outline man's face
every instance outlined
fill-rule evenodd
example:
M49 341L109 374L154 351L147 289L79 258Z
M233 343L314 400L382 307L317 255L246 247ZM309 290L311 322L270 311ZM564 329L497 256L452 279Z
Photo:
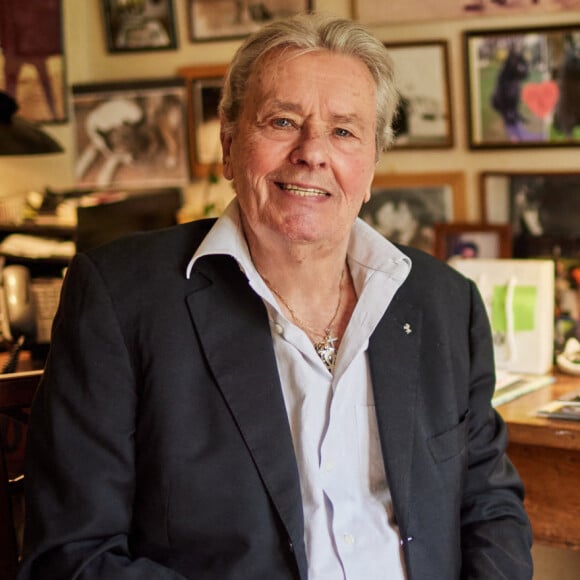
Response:
M222 136L225 178L233 179L242 214L244 228L250 241L256 238L261 242L295 242L312 243L330 247L347 239L352 225L363 202L368 200L375 164L376 88L370 73L363 63L352 57L320 52L298 55L294 51L281 56L269 55L252 73L239 121L231 137Z

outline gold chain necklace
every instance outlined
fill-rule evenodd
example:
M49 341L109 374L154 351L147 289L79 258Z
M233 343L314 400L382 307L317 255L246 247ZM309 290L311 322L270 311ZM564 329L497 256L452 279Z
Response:
M343 268L339 284L339 296L336 308L330 321L324 330L322 339L318 342L314 343L315 350L331 374L335 365L338 347L334 344L338 341L338 337L332 334L332 327L339 312L342 300L342 285L344 277L345 268ZM293 320L296 324L304 330L306 330L315 335L320 335L321 333L313 329L298 317L292 308L283 297L271 284L263 275L262 277L272 291L280 300L290 313Z

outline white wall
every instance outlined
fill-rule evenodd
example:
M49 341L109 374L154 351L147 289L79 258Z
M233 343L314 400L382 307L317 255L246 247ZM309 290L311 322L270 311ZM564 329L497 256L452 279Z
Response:
M478 174L485 170L580 170L580 150L576 148L558 148L482 151L469 151L467 147L464 71L462 48L462 31L471 29L534 26L580 22L580 12L514 16L501 18L493 17L379 26L374 29L380 39L388 42L443 39L448 41L451 70L452 111L454 123L454 148L438 150L391 151L383 155L378 165L378 172L442 172L463 171L466 177L467 213L469 220L479 219ZM148 78L158 76L172 76L180 66L228 62L238 44L234 41L195 43L189 41L186 0L174 0L178 23L179 47L177 51L148 52L135 54L108 54L106 50L99 2L64 0L65 47L68 84L109 80ZM71 123L61 125L48 125L47 130L64 144L66 153L34 158L0 158L0 196L46 187L65 188L73 186L72 157L73 134ZM351 0L316 0L317 10L344 16L351 16ZM202 184L194 183L188 189L188 199L195 203L201 199ZM217 186L218 192L230 195L229 185Z

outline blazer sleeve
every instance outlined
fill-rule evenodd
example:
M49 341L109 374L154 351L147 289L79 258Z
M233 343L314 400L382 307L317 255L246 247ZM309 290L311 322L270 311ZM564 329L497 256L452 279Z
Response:
M88 256L77 255L71 264L65 280L60 306L54 323L51 350L43 379L33 405L27 439L26 478L26 519L23 562L18 576L19 580L43 580L47 578L127 580L184 580L180 574L146 558L132 559L129 542L135 484L134 437L137 400L136 384L129 354L106 285Z
M470 281L473 307L470 328L471 369L469 400L469 438L468 465L461 512L462 532L462 580L531 580L533 568L530 551L532 540L530 523L523 507L523 487L518 474L505 453L507 442L507 429L499 414L491 407L490 402L495 382L493 363L493 349L487 314L476 286Z

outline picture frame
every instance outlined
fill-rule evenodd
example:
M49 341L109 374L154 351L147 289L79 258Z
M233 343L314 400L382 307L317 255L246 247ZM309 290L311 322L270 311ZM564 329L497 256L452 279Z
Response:
M107 49L109 53L120 53L171 50L177 49L178 43L174 7L174 0L141 0L130 2L119 0L101 0L104 27Z
M74 172L76 185L82 188L131 187L155 187L184 186L189 180L187 117L187 91L184 78L174 77L118 82L72 85L75 126Z
M68 122L68 97L64 51L64 42L62 4L60 0L30 3L17 0L0 0L0 86L18 103L18 115L33 123L54 124Z
M465 177L461 172L440 173L377 174L373 181L370 200L362 206L359 216L366 222L392 242L413 246L434 255L435 224L464 220L466 216Z
M273 20L302 12L312 11L313 5L313 0L264 0L252 3L248 0L187 0L189 33L190 41L195 42L212 41L243 38L267 23Z
M507 17L518 14L540 14L550 12L571 11L580 9L580 0L552 0L548 2L512 2L508 1L486 2L482 0L467 0L460 2L453 0L431 0L427 2L423 0L390 0L386 2L378 2L374 0L352 0L354 18L365 24L372 25L422 21L447 20L455 20L467 18L494 17Z
M512 232L512 253L515 258L538 257L559 257L580 258L580 230L577 225L580 221L580 172L533 171L519 172L488 171L480 174L480 196L483 221L488 224L509 224Z
M453 128L451 104L448 52L448 42L443 40L434 40L421 42L385 43L396 67L401 98L394 124L395 138L394 148L449 148L453 146Z
M190 142L189 158L191 175L198 178L206 178L211 174L215 177L220 176L222 169L222 161L218 107L224 80L228 66L227 64L217 64L186 67L178 68L178 75L186 80L188 100L188 130Z
M468 140L470 149L550 147L559 146L578 146L580 142L580 114L577 95L579 82L577 47L580 36L580 24L577 25L493 30L473 30L464 32L464 48L466 71L466 87L468 110Z
M435 256L445 261L455 257L482 259L511 258L512 252L511 227L506 224L499 225L465 222L455 222L453 223L436 223L434 227L435 237L434 250Z

